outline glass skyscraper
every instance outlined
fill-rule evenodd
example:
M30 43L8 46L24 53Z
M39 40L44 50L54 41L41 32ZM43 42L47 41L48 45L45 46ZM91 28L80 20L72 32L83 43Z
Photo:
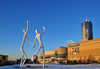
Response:
M81 23L82 29L82 37L81 41L85 41L93 39L92 24L91 21L87 20L86 20Z

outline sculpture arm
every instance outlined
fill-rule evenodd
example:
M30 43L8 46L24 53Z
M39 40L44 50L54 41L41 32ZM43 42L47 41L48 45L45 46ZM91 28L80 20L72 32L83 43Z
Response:
M40 33L42 34L46 32L45 27L43 27L44 31L45 32Z
M33 45L34 45L30 40L26 37L27 40Z
M27 28L26 33L28 31L29 21L27 21Z

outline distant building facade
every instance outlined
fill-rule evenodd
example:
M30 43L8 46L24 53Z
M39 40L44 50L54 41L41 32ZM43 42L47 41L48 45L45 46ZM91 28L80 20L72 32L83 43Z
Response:
M89 40L76 43L70 44L68 44L68 60L71 61L75 61L75 60L79 62L80 61L85 61L83 62L92 61L100 61L100 38L97 39Z
M1 55L0 53L0 64L2 63L6 63L4 62L8 61L8 55Z
M57 64L61 63L65 63L67 60L67 47L57 47L56 50L45 51L45 63L57 63ZM40 58L38 60L39 63L43 63L43 53L40 53L40 57L39 55Z
M81 41L85 41L93 39L92 24L91 21L87 20L86 20L81 23L82 31L82 37Z

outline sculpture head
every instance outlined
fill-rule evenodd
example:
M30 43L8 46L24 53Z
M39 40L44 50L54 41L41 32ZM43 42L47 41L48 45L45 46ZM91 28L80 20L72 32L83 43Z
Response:
M38 30L35 30L36 34L38 34Z
M25 33L26 32L24 28L23 32Z

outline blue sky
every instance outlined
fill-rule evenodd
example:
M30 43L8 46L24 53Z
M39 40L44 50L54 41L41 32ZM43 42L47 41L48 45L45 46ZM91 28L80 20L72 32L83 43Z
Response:
M34 42L35 36L36 35L35 30L37 29L39 33L43 32L43 28L41 27L45 27L46 31L47 32L42 35L42 41L44 45L45 51L54 50L56 49L56 47L64 46L64 43L68 40L72 40L76 43L81 41L81 23L85 20L87 15L87 19L91 21L93 24L93 39L100 38L100 31L99 33L100 25L100 0L0 0L0 54L9 55L10 55L11 52L11 59L15 59L23 57L22 56L22 54L20 48L22 44L23 38L24 32L23 34L23 29L26 29L27 23L27 19L29 22L29 29L27 35L28 38L33 42ZM39 47L38 40L36 42L35 49L26 39L24 46L24 50L29 58L33 57L31 56L34 55L35 55ZM42 51L42 49L41 49L39 53L43 52Z

